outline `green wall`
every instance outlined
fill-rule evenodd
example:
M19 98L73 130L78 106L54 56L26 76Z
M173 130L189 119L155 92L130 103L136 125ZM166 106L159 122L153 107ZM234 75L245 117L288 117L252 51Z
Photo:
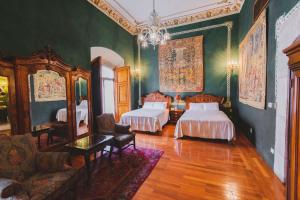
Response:
M252 142L255 144L258 151L260 153L270 166L273 166L274 160L274 155L270 153L270 148L273 147L274 149L275 141L275 135L276 111L273 109L267 108L263 110L254 108L243 104L238 102L238 109L241 122L245 123L248 127L252 127L254 129L254 133L250 134L249 129L246 133ZM288 12L299 0L270 0L270 2L267 11L267 27L268 25L267 32L267 80L266 103L275 101L275 56L276 52L275 29L275 24L277 19L286 12ZM239 41L242 41L245 36L250 29L253 23L253 7L255 0L246 0L241 12L239 15Z
M30 55L34 52L43 48L44 46L49 45L63 58L66 63L76 66L80 65L86 69L90 69L90 47L95 46L101 46L111 49L121 55L124 59L126 65L134 67L134 37L88 2L84 0L10 0L0 2L0 49L4 55L17 56L23 56ZM132 81L132 88L134 91L134 85Z
M226 96L226 81L227 37L227 26L219 28L196 32L172 37L172 39L176 39L203 35L204 63L204 93ZM159 89L159 79L158 56L158 48L154 50L152 46L150 46L146 49L142 49L141 54L142 78L142 96L148 93ZM232 40L232 56L234 60L237 60L238 38L238 15L235 15L227 17L193 24L169 29L170 34L171 33L218 24L228 21L233 21ZM182 93L183 98L184 96L196 94L194 93ZM236 88L235 79L233 77L233 88ZM232 95L235 102L236 91ZM174 97L175 93L166 93Z

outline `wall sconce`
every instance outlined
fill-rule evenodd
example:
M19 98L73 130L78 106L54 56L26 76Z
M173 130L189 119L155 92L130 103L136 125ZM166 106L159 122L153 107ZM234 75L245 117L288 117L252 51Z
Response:
M141 75L141 72L139 67L137 67L132 71L132 75L137 78Z
M228 65L228 71L229 69L232 73L234 70L238 70L239 68L239 66L238 62L234 61L231 61Z

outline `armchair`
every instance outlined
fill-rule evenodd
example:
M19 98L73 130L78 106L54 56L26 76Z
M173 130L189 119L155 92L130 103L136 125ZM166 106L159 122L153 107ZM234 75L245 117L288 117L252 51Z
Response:
M114 135L114 140L112 149L114 147L118 148L119 157L120 156L121 156L123 150L132 145L134 146L134 149L136 149L135 133L130 131L130 126L128 125L122 125L115 123L115 120L113 114L109 114L105 113L96 117L97 130L96 131L97 134L112 135Z
M49 145L49 143L53 143L53 136L59 137L62 138L68 138L68 123L59 121L51 125L50 131L48 133L47 145Z
M0 198L19 199L32 199L36 200L49 199L69 199L73 197L73 190L75 187L79 175L78 170L66 165L66 160L69 156L68 153L60 152L38 152L34 140L30 134L10 136L0 134Z

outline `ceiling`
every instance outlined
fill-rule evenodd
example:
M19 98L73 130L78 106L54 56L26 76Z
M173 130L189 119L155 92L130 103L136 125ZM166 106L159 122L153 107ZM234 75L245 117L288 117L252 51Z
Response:
M155 0L155 8L161 18L163 24L164 24L168 27L174 27L197 22L239 13L245 0ZM114 20L126 30L132 34L137 34L139 27L148 22L149 16L153 8L153 4L152 0L87 0L101 11Z

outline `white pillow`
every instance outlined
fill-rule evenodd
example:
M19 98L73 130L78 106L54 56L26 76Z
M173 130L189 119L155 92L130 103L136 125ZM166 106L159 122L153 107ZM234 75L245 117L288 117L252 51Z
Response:
M205 107L204 109L204 103L190 103L189 106L189 110L193 110L204 111Z
M167 102L153 102L153 109L166 109L167 107Z
M219 111L219 104L217 103L205 103L204 106L204 110L209 111Z
M153 109L153 103L151 102L145 102L143 106L143 108L152 109Z

